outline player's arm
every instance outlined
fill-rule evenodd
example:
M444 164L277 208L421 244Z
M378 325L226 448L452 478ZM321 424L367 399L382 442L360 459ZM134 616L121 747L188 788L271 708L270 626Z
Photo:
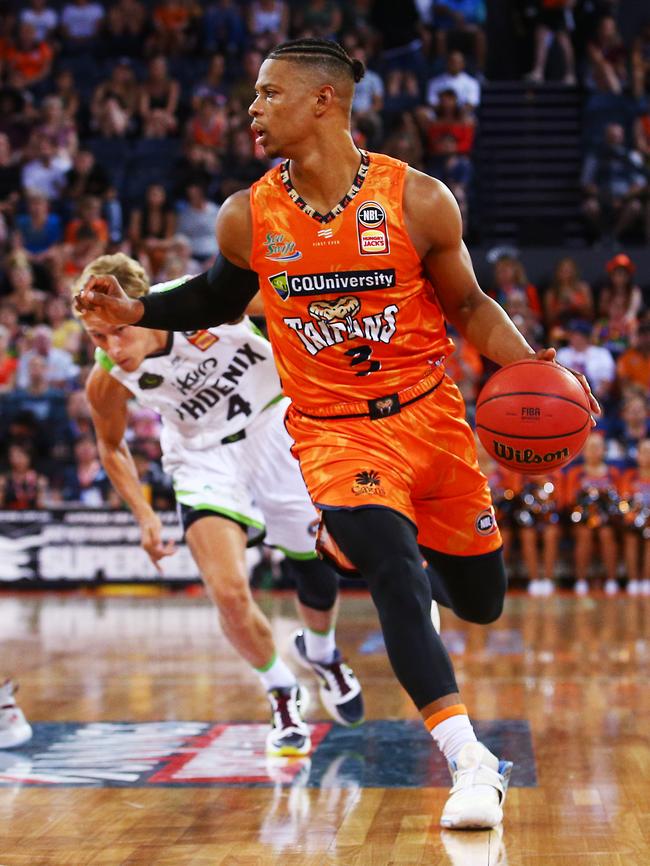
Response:
M482 291L476 278L469 253L462 237L462 221L458 206L450 190L442 182L409 168L404 195L405 214L409 233L422 258L425 271L434 288L446 319L482 354L501 366L528 358L555 360L555 350L551 348L535 352L499 304ZM578 376L588 394L593 412L600 414L600 407L591 394L586 378Z
M99 365L95 364L87 380L86 393L90 405L92 418L95 429L100 460L116 491L125 502L140 525L141 533L141 543L156 568L160 571L159 560L175 551L173 542L162 544L162 523L145 498L132 456L124 437L127 425L128 402L132 395L126 388Z
M216 225L216 235L220 252L211 268L174 289L164 293L152 293L140 299L129 299L113 276L93 276L74 300L79 312L92 312L103 319L107 325L136 324L140 327L178 331L193 330L215 326L241 318L259 288L257 275L249 268L252 232L249 191L242 190L229 197L220 209Z

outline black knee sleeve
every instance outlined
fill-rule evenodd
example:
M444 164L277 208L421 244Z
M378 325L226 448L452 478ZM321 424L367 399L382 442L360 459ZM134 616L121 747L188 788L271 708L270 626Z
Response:
M422 552L443 583L453 611L462 619L479 624L488 624L498 619L502 612L507 586L507 579L501 549L485 554L470 556L457 556L422 548Z
M304 560L287 558L286 563L287 574L296 582L298 600L305 606L320 611L328 611L334 606L338 592L338 579L336 573L330 565L317 558Z

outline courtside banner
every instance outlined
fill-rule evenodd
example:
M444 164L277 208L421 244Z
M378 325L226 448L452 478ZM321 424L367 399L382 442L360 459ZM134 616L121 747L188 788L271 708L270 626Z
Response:
M163 576L159 575L140 545L140 531L131 514L123 511L84 508L77 510L0 511L0 583L142 582L193 581L199 579L198 571L187 548L181 543L182 533L175 512L158 513L163 525L163 540L174 539L178 547L177 552L163 561Z

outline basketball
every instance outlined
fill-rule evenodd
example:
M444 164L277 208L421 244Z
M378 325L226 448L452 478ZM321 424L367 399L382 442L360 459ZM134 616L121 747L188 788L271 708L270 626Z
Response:
M476 429L481 442L492 457L503 466L524 474L535 474L556 469L569 463L581 450L591 429L591 414L587 395L575 376L554 362L534 360L523 360L503 367L490 378L478 396L476 411Z

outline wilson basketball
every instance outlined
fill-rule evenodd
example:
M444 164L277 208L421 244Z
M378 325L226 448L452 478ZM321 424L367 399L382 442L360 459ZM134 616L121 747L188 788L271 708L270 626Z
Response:
M486 449L499 463L508 468L526 474L537 474L563 467L580 452L591 429L591 416L588 398L576 377L553 361L523 360L503 367L492 376L479 394L476 410L476 427L479 438Z

